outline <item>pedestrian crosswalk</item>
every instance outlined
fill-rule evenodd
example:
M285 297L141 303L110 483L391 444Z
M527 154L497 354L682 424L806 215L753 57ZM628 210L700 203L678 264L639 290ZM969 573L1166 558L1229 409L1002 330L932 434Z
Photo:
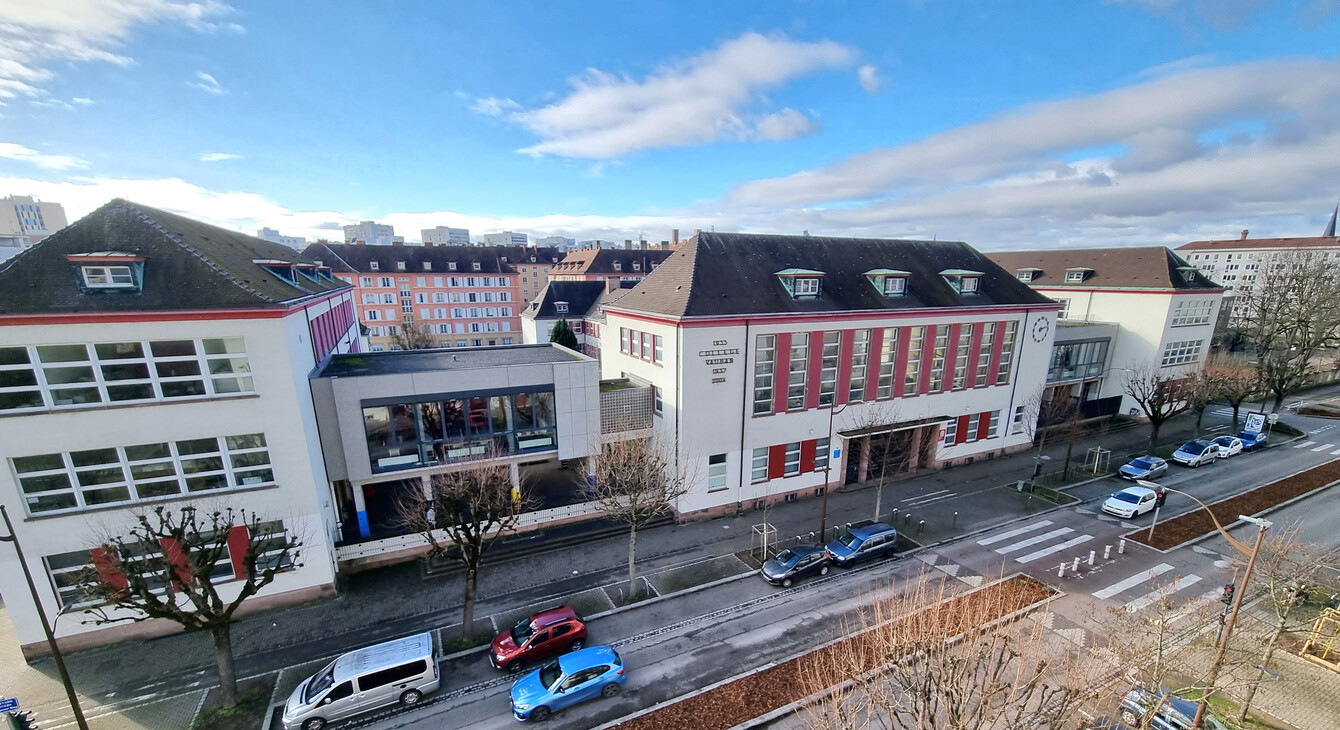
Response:
M1334 448L1336 444L1332 443L1327 443L1329 444L1324 444L1315 448L1311 449L1313 452L1317 452L1326 451Z
M1193 573L1177 576L1171 582L1161 583L1157 579L1175 569L1171 564L1161 563L1152 567L1138 572L1103 588L1093 591L1091 595L1100 600L1121 599L1122 594L1138 593L1123 602L1123 609L1129 613L1136 613L1166 599L1171 600L1176 594L1201 582L1203 577ZM1210 600L1214 594L1207 594L1208 598L1204 596L1193 599L1179 616L1183 615Z
M998 554L1009 555L1037 546L1034 550L1014 557L1014 561L1025 564L1083 544L1093 539L1091 535L1084 534L1072 536L1075 530L1066 526L1040 533L1036 532L1054 524L1048 519L1039 521L992 536L977 541L979 545L990 547L1014 538L1021 538L1013 542L991 549ZM1063 541L1043 546L1043 544L1059 539Z
M1293 448L1298 449L1305 448L1314 445L1318 442L1307 440L1295 445Z

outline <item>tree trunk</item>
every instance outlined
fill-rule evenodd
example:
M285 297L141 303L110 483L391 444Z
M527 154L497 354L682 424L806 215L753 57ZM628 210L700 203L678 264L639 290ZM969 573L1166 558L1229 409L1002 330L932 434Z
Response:
M1238 719L1238 725L1244 725L1248 713L1255 694L1263 679L1273 655L1277 641L1284 627L1283 621L1279 621L1274 628L1256 678L1249 684L1246 697L1242 703Z
M1239 413L1240 403L1234 403L1233 406L1232 430L1236 433L1239 427Z
M1068 479L1072 456L1073 448L1075 442L1073 437L1068 441L1062 480L1064 482Z
M1274 395L1274 402L1272 408L1272 413L1278 413L1286 394L1277 390Z
M1197 413L1196 430L1198 435L1202 425L1203 417L1206 409L1205 407L1197 408Z
M231 708L237 704L237 694L236 679L232 649L229 622L210 630L213 638L220 685L220 702L223 708Z
M877 488L877 493L874 511L874 520L879 521L880 514L881 510L882 494L884 486L884 481L883 474L881 471L881 476Z
M1151 429L1149 443L1149 449L1150 455L1154 453L1157 446L1158 435L1162 425L1162 422L1151 420L1150 423Z
M468 642L472 640L473 636L474 610L477 591L477 568L467 568L463 612L462 640Z
M635 522L630 522L630 532L628 562L628 595L631 600L636 594L636 572L635 563L637 526Z

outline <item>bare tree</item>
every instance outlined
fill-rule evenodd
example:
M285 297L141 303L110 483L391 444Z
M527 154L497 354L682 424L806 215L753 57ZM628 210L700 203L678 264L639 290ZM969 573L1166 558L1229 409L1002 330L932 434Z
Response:
M1167 421L1188 409L1190 405L1182 393L1183 386L1188 376L1186 372L1176 368L1162 368L1151 361L1133 364L1126 371L1126 377L1123 384L1124 393L1136 402L1151 424L1149 447L1151 454L1156 447L1159 431Z
M1201 428L1204 414L1211 402L1221 395L1221 384L1215 372L1207 368L1190 374L1181 384L1180 394L1188 404L1188 408L1196 413L1196 428L1198 433Z
M188 631L210 633L213 641L220 682L221 705L232 708L238 700L231 640L232 618L243 602L271 583L279 573L296 567L302 542L285 528L282 522L262 519L257 513L229 508L203 512L193 505L173 509L162 506L136 516L136 523L122 535L110 535L91 551L93 567L80 576L81 593L100 604L85 610L94 617L86 622L98 625L152 619L168 619ZM216 581L237 593L227 601L219 592Z
M873 519L878 520L882 509L882 498L887 476L899 474L911 461L911 443L895 437L895 433L887 431L879 432L882 427L891 427L899 421L898 406L892 401L877 401L873 403L861 405L849 422L851 430L876 432L868 436L863 450L866 460L867 481L872 473L877 475L878 483Z
M431 475L426 491L416 484L400 498L397 507L400 523L423 536L430 546L425 558L443 557L458 562L465 571L462 640L469 642L473 636L474 610L477 594L477 581L485 552L497 539L515 527L531 504L524 484L513 485L510 475L511 467L494 449L465 460L452 471Z
M589 498L598 503L607 516L629 525L628 596L633 597L639 594L636 582L636 542L638 530L652 519L672 511L677 500L689 491L693 481L690 471L677 456L672 443L663 442L658 436L645 437L602 443L591 458L594 483L588 490Z
M437 347L437 342L432 338L430 330L431 325L416 325L412 316L407 314L403 318L399 327L395 330L391 340L393 344L403 350L411 350L432 349Z
M1261 386L1258 373L1254 368L1240 360L1223 354L1217 354L1210 357L1204 369L1218 382L1218 397L1223 398L1233 409L1232 429L1235 433L1239 427L1239 413L1242 404L1257 394Z

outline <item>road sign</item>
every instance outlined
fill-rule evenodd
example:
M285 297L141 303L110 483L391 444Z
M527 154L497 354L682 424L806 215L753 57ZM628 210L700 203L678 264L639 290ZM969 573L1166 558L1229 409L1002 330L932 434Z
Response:
M1263 430L1265 422L1265 415L1258 413L1247 414L1246 424L1244 430L1251 432L1258 433Z
M0 712L11 712L19 710L19 701L15 698L0 698Z

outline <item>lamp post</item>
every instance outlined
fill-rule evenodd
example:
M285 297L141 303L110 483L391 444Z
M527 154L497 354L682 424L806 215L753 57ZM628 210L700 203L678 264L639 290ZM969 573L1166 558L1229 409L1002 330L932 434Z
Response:
M833 423L835 415L845 410L847 404L835 407L830 407L829 419L827 433L827 452L825 456L825 482L822 495L820 527L819 534L821 543L826 543L826 521L828 492L832 459L833 435Z
M42 603L5 505L0 504L0 514L3 518L8 535L0 536L0 541L9 542L13 544L28 585L32 599L44 631L48 645L53 657L74 716L77 727L81 730L88 730L88 726L56 640L52 628L49 623Z

